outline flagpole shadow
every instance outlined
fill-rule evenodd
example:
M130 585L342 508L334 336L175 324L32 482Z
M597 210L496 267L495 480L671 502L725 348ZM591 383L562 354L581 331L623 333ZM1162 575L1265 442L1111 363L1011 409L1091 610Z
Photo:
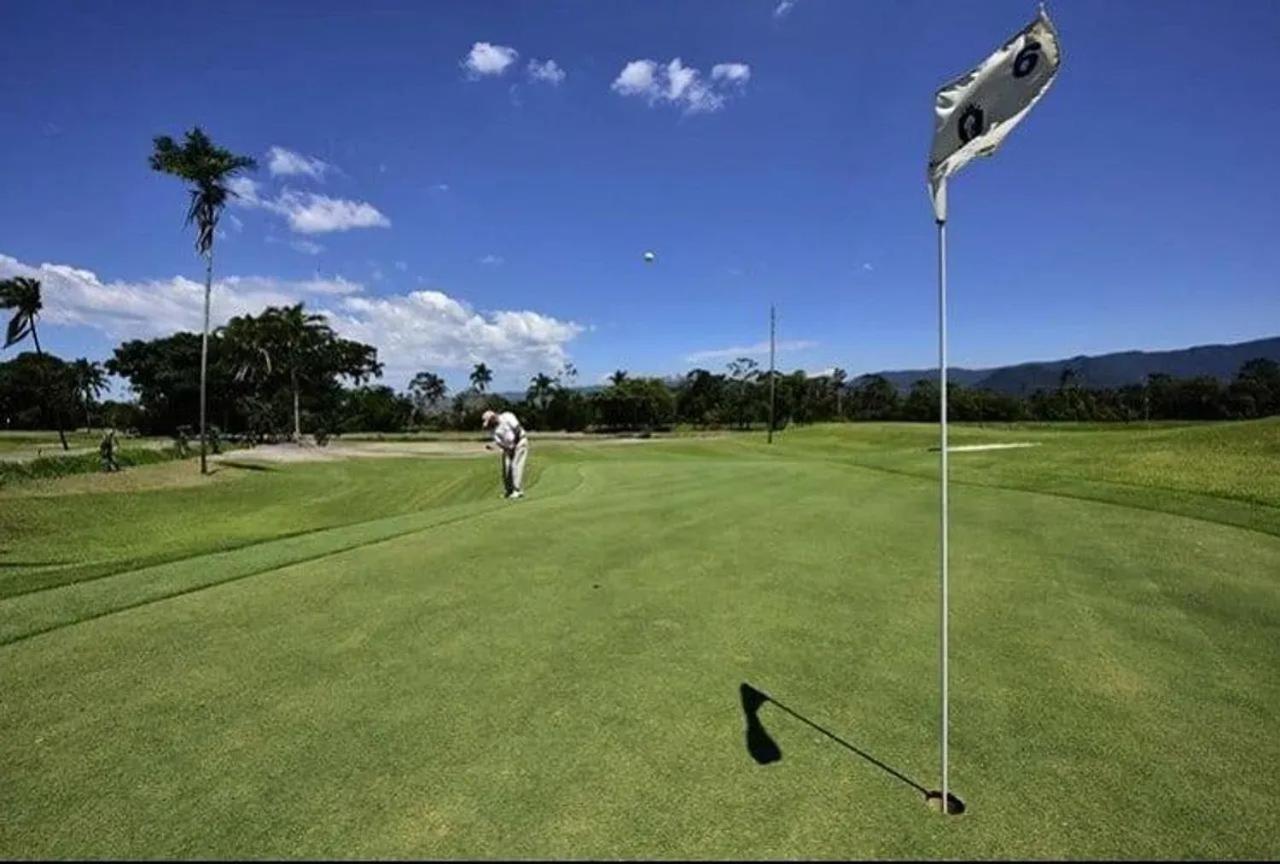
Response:
M823 735L911 788L927 799L931 791L891 766L792 709L775 698L745 683L740 684L739 692L747 725L746 738L748 752L758 764L769 764L782 758L781 749L765 729L758 716L760 708L769 703Z

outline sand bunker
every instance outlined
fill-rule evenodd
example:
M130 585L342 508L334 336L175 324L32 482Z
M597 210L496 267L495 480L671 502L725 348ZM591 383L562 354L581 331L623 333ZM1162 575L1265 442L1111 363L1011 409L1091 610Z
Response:
M232 451L213 457L216 461L279 463L330 461L352 458L382 458L436 456L469 457L489 455L482 442L464 441L425 441L421 442L355 442L329 445L322 447L311 444L300 445L289 443L265 445Z
M1013 443L999 443L972 445L954 446L948 446L948 452L971 452L992 450L1013 449L1040 446L1038 442L1015 442Z

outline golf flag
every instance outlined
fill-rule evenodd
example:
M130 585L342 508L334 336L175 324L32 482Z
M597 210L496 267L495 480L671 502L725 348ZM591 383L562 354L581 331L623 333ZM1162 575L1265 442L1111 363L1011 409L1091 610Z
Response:
M1056 75L1061 60L1057 33L1042 5L1036 17L1032 22L974 69L943 87L936 95L935 114L935 132L929 163L929 180L936 220L946 222L946 180L977 156L988 156L995 152L1008 134L1047 90Z

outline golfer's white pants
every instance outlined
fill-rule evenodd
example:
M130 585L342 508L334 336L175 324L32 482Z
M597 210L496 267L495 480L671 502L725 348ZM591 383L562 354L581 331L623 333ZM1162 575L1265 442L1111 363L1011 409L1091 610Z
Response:
M525 464L528 452L528 440L523 438L512 451L504 450L502 458L504 486L507 494L518 491L522 491L522 483Z

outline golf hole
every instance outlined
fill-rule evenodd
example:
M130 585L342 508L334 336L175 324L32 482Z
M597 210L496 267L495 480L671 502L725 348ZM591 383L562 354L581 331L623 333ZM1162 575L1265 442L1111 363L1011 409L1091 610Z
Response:
M964 813L966 808L964 802L952 793L949 792L947 796L947 813L950 815L959 815ZM941 806L942 796L940 791L936 790L926 793L926 804L932 811L941 812Z

